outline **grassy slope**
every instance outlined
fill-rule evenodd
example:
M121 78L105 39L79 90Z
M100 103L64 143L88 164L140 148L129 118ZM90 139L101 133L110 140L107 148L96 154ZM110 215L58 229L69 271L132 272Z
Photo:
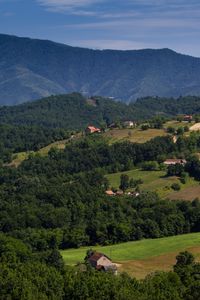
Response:
M174 191L170 188L173 183L179 183L181 186L182 191L190 187L195 187L199 185L200 184L191 178L190 177L185 185L181 184L180 183L179 179L176 177L165 177L166 171L143 171L139 169L135 169L129 171L110 174L106 176L110 182L110 186L113 187L118 188L120 183L120 175L122 174L126 174L130 177L128 178L138 179L142 179L144 184L140 185L141 190L148 191L152 191L156 192L161 196L167 197L170 193L172 199L176 199L177 192L172 192Z
M65 146L68 141L69 140L60 140L62 141L57 141L53 143L52 143L47 146L43 148L42 148L36 152L32 151L24 152L22 152L14 154L14 158L12 162L8 165L12 166L17 167L25 160L28 159L29 154L37 154L37 153L43 156L46 156L51 148L56 148L62 150L64 150Z
M191 233L193 234L188 234L170 237L157 239L150 239L133 242L124 243L110 246L100 247L91 247L95 250L100 251L107 255L111 257L114 262L120 262L132 260L140 260L147 259L155 257L162 255L179 251L183 251L191 247L200 246L200 233ZM63 257L66 264L72 265L78 262L83 262L86 252L90 247L83 247L85 248L64 250L61 253Z
M158 136L163 136L167 135L165 131L162 129L151 129L143 131L141 129L137 128L133 129L114 129L109 131L104 134L104 136L109 138L110 140L110 144L114 143L118 141L122 141L127 140L131 142L141 143L145 143L145 142L150 140Z
M187 126L191 127L194 123L183 122L179 122L175 120L167 121L164 125L164 129L149 129L144 131L139 128L129 129L114 129L109 131L104 134L104 136L109 138L110 140L110 144L120 141L127 140L131 142L142 143L144 143L158 136L166 136L167 134L165 130L168 127L172 127L176 129L180 127L184 127Z

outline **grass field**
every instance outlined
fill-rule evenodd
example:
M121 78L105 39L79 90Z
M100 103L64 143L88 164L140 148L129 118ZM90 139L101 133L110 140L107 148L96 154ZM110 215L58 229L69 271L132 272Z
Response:
M165 177L166 171L143 171L139 169L135 169L129 171L110 174L106 176L110 183L110 187L119 188L120 182L120 178L121 174L127 174L131 180L131 178L138 180L136 179L142 179L144 183L140 185L141 190L144 191L150 191L157 192L160 196L164 197L168 197L168 195L170 195L170 199L180 199L180 196L176 197L178 194L178 192L173 192L172 188L171 190L171 185L174 183L178 183L180 184L181 188L180 194L182 192L188 188L193 188L200 187L198 182L191 178L190 177L185 185L181 184L180 183L180 180L176 177ZM184 195L187 197L188 193ZM192 199L193 200L196 196Z
M169 121L164 124L164 128L171 127L175 128L176 129L180 128L178 127L183 127L187 126L190 127L194 125L194 122L189 123L187 122L181 122L174 120L170 120L172 121Z
M12 162L7 166L18 167L24 160L28 159L29 155L29 154L33 154L33 155L38 153L39 154L43 156L46 156L51 148L55 148L63 150L64 149L66 144L68 140L61 140L63 141L59 141L49 144L48 146L44 147L39 150L35 152L34 151L20 152L13 155L13 159Z
M195 198L199 198L200 200L200 184L196 182L197 183L193 184L191 182L191 186L188 186L177 192L173 192L168 194L167 197L168 198L172 200L176 199L177 200L187 200L191 201L195 199Z
M42 155L44 155L44 156L48 154L48 153L51 148L56 148L61 150L65 150L64 149L66 145L66 144L69 140L66 139L66 140L59 141L52 143L45 147L40 149L38 152L39 153Z
M133 242L124 243L111 246L99 247L92 247L93 250L99 251L107 255L116 263L120 265L119 271L126 271L130 274L136 276L137 278L141 278L151 272L158 270L167 270L171 268L175 261L176 255L181 251L189 250L195 254L199 260L200 256L200 233L192 233L194 234L189 234L170 237L157 239L150 239ZM83 247L85 248L65 250L61 251L61 254L66 264L70 265L74 265L79 262L83 262L86 252L90 247Z
M136 129L113 129L109 131L104 134L105 137L109 138L109 140L110 144L114 143L118 141L129 140L127 141L139 143L143 143L152 139L158 136L165 136L168 134L162 129L152 129L144 130L144 131L138 128L134 128Z

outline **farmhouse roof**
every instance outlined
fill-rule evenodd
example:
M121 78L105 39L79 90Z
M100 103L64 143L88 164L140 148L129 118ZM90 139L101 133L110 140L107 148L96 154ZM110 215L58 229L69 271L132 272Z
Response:
M175 164L186 164L187 161L184 159L166 159L164 162L164 164L168 165L172 164L170 165Z
M110 258L104 254L99 252L95 252L87 259L91 262L94 261L92 262L97 262L101 257L105 257L109 259L110 261Z
M93 133L94 132L98 132L102 131L98 128L93 126L88 126L87 129L88 130Z
M114 196L116 194L111 190L107 190L105 193L110 196Z

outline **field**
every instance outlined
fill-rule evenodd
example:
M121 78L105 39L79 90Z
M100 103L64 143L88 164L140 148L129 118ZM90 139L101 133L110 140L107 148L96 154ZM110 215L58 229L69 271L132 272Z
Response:
M166 130L168 127L172 127L176 129L187 126L191 127L194 123L194 122L190 123L186 122L179 122L175 120L171 120L171 121L166 122L163 127L163 129L155 129L141 130L140 127L132 129L112 129L108 131L103 135L108 138L110 142L110 144L120 141L129 140L127 141L138 143L144 143L158 136L166 136L167 134Z
M194 124L194 125L190 127L190 131L199 131L200 129L200 123L198 123Z
M113 129L105 133L104 136L108 138L110 142L110 144L120 141L127 140L131 142L141 143L145 143L145 142L150 140L158 136L165 136L168 134L162 129L155 129L141 130L140 128L136 128L134 129Z
M180 181L177 177L165 177L166 171L143 171L139 169L135 169L129 171L110 174L106 176L110 183L110 187L119 188L120 182L120 175L123 174L127 174L131 180L131 178L138 180L136 179L142 179L144 183L140 185L141 190L144 191L150 191L157 192L160 196L164 197L168 197L170 194L170 199L180 199L180 195L178 198L177 196L179 192L175 192L171 189L171 185L174 183L179 183L181 188L180 194L182 192L185 197L184 196L184 200L187 196L189 194L184 194L184 190L188 188L195 188L195 189L200 187L198 182L191 178L190 177L185 185L181 184L180 183ZM196 196L192 199L186 199L187 200L193 200Z
M169 121L164 124L164 128L171 127L172 127L176 129L178 129L180 127L184 127L186 126L191 127L194 123L195 122L188 123L190 122L181 122L174 120L170 120L172 121Z
M66 144L69 141L67 140L61 140L63 141L59 141L49 144L48 146L44 147L39 150L35 152L34 151L20 152L13 155L13 159L12 162L7 166L18 167L24 160L28 159L29 155L32 154L39 154L43 156L46 156L51 148L55 148L63 150L64 149Z
M198 260L200 259L200 233L191 233L193 234L188 234L164 238L156 239L151 239L114 245L110 246L100 247L92 247L93 250L99 251L109 256L113 261L119 265L119 271L125 271L134 276L138 278L142 278L147 275L147 274L157 270L169 270L175 262L175 258L177 254L181 251L189 250L194 253ZM83 262L86 252L90 247L85 248L65 250L61 251L61 254L66 264L70 265L74 265L79 262Z
M167 199L168 198L172 200L176 199L177 200L187 200L191 201L195 199L195 198L199 198L200 200L200 184L196 182L195 185L191 184L191 186L189 186L177 192L173 192L167 195Z

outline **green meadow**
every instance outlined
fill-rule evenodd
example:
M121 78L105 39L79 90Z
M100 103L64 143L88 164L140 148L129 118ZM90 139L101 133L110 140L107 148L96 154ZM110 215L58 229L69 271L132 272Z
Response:
M181 191L189 187L191 187L199 185L199 183L193 179L189 178L186 184L181 184L180 181L177 177L166 177L166 171L144 171L140 169L134 169L129 171L124 172L120 172L107 175L106 174L106 178L109 180L110 186L110 187L119 188L120 182L120 178L121 174L127 174L131 180L131 178L132 178L136 180L141 178L143 182L144 183L140 185L140 189L143 191L148 191L157 192L160 196L165 197L166 197L174 191L170 188L173 183L179 183L181 187ZM173 193L174 198L176 199L176 193Z
M123 243L110 246L101 247L97 246L93 247L85 247L78 249L72 249L60 251L66 264L71 265L77 264L79 262L83 262L87 250L91 248L94 250L99 251L105 254L111 258L115 262L119 262L133 260L141 260L150 258L158 256L165 254L176 252L183 251L191 247L200 246L200 233L191 233L193 234L188 234L170 237L165 238L153 239L148 239L139 241Z

